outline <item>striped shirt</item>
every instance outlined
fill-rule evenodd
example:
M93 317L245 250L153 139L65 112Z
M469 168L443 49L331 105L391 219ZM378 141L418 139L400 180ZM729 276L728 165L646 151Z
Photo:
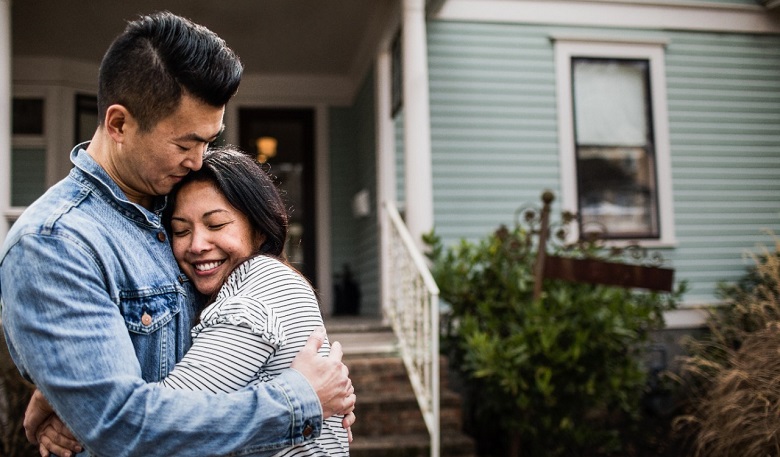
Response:
M228 278L219 291L215 301L201 312L201 322L192 329L193 346L162 382L165 386L176 389L203 390L214 392L230 392L238 390L251 383L269 381L289 367L296 354L302 349L312 331L323 324L318 302L310 285L302 276L278 260L267 256L257 256L239 265ZM341 423L343 416L334 416L324 421L320 436L314 441L285 449L275 456L349 456L347 434ZM319 352L325 356L330 352L330 346L327 339Z

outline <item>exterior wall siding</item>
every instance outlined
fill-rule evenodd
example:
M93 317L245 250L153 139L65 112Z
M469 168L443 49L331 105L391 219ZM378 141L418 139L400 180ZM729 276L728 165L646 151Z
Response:
M334 286L338 284L344 265L348 265L361 291L361 315L374 316L382 315L379 304L379 265L377 211L375 206L376 174L374 123L373 78L369 76L361 88L353 105L346 108L334 108L330 109L332 225L332 270L334 274ZM369 191L370 215L357 218L353 212L353 199L357 193L365 189Z
M357 229L352 220L351 198L355 191L351 181L342 177L357 175L358 158L353 136L354 112L353 108L330 108L329 113L329 131L330 163L331 177L330 182L331 196L331 270L335 276L339 274L344 264L354 265L354 261L357 251L355 243Z
M404 168L405 164L404 153L404 127L403 110L401 109L396 114L393 120L394 130L395 158L396 197L396 203L400 213L403 214L405 196L405 181Z
M672 154L672 166L678 247L668 252L681 276L690 279L692 298L707 299L714 286L713 280L733 280L739 277L750 262L742 260L742 255L760 243L772 243L763 230L769 228L780 234L780 83L776 77L780 69L780 37L722 34L672 33L667 53L667 76Z
M565 35L667 40L666 64L675 223L678 246L659 250L676 270L676 279L687 279L691 288L684 298L689 305L713 303L716 282L739 278L749 264L742 255L759 243L772 243L763 229L780 230L780 79L780 36L540 26L434 21L428 24L434 188L434 218L436 230L446 242L483 237L501 224L514 224L514 211L525 203L537 203L544 188L560 193L560 179L552 35Z

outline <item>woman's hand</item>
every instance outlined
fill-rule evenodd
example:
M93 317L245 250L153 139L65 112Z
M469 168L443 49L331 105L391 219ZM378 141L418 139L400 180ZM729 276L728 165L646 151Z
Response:
M56 415L51 415L41 425L36 433L36 437L39 444L39 450L41 457L49 457L53 454L62 457L71 457L75 454L81 452L83 449L71 432Z

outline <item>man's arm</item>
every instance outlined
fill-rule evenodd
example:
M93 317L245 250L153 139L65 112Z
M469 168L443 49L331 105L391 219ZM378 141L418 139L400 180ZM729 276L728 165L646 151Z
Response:
M88 450L100 455L172 455L185 449L198 449L202 453L220 455L232 452L268 450L270 456L275 448L299 444L318 435L324 411L347 411L351 406L348 396L336 402L332 390L343 389L347 384L345 369L340 361L310 360L313 365L339 380L337 389L321 389L325 410L321 408L317 391L298 371L288 370L272 382L259 384L235 393L217 395L200 392L176 391L145 383L123 318L105 290L104 279L93 257L84 246L71 240L50 236L26 236L8 253L0 270L4 307L3 316L17 365L30 376L64 422Z
M349 442L352 442L351 425L355 422L356 418L353 412L356 398L353 385L348 381L348 389L344 392L339 391L342 380L337 376L330 385L322 379L333 375L325 366L317 367L320 357L318 352L325 339L325 332L323 328L318 328L311 334L301 354L300 352L293 363L308 374L307 380L311 383L315 383L319 386L318 393L322 403L328 409L343 407L342 401L348 405L338 414L346 414L341 424L347 429ZM40 452L42 457L48 457L53 454L65 457L81 452L82 448L75 438L54 413L51 407L40 392L36 389L25 414L25 428L28 440L34 444L39 444ZM334 342L332 349L332 359L324 365L331 365L334 360L341 360L343 354L339 342ZM344 371L339 366L338 371Z

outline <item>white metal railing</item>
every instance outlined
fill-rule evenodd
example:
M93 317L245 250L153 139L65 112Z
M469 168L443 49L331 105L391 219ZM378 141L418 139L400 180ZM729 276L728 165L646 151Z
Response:
M431 457L440 457L440 388L439 365L439 290L430 272L424 257L416 245L392 202L385 202L385 210L388 220L386 262L388 262L387 279L389 281L384 309L399 343L400 351L414 391L431 438Z

